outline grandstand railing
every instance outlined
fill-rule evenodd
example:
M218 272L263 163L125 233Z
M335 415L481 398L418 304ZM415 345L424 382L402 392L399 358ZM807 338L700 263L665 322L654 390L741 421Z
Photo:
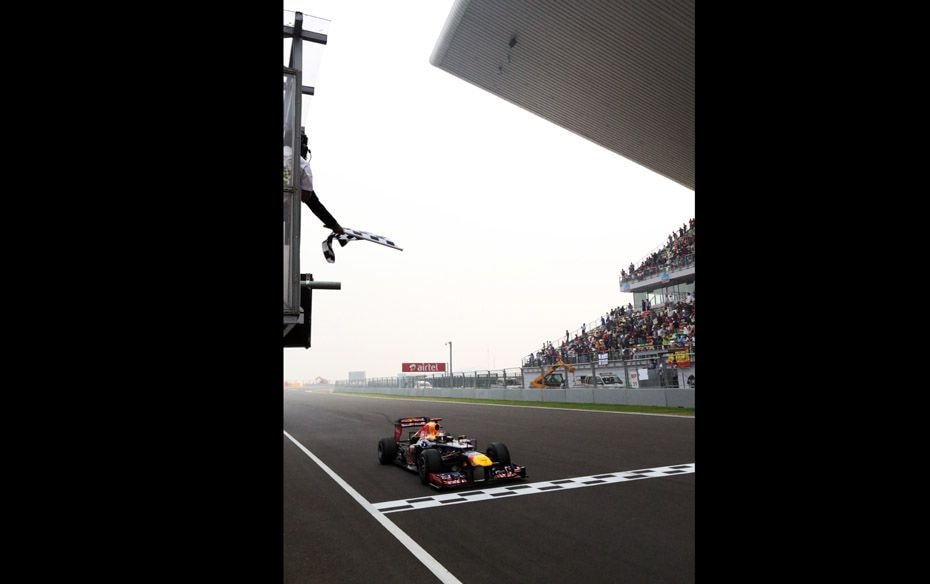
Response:
M658 266L645 268L641 271L637 271L635 279L628 276L619 278L621 283L632 282L639 282L666 272L671 272L684 269L692 266L695 261L695 253L676 256L670 261Z
M607 352L607 359L608 363L636 362L655 359L667 359L669 354L677 354L686 351L692 365L695 360L695 352L694 347L671 347L658 349L646 344L624 350ZM552 365L559 360L564 363L573 365L595 363L602 361L597 353L584 353L579 355L560 357L543 356L539 358L535 357L525 357L520 365L525 368L537 368Z

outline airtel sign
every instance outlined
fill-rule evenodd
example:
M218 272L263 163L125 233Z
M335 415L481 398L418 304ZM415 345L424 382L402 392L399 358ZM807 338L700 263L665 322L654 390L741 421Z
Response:
M446 368L444 363L402 363L402 372L445 372Z

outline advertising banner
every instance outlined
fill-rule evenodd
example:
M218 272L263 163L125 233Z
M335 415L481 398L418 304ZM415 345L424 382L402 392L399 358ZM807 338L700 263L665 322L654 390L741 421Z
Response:
M446 363L406 363L402 363L402 372L446 372Z

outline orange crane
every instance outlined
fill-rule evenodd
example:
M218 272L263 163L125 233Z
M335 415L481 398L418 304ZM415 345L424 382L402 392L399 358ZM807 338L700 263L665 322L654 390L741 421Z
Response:
M547 370L542 373L530 382L530 386L536 388L540 389L544 387L560 387L567 386L567 377L560 373L555 373L558 368L563 368L568 372L574 373L575 367L565 363L559 359L555 364L548 366Z

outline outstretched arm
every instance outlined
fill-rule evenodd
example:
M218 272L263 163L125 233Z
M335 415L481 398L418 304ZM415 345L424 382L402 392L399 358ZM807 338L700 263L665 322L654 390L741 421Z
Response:
M302 190L302 194L301 198L303 202L307 204L312 212L323 222L324 227L331 229L336 233L341 235L345 232L336 219L332 216L321 202L314 191Z

